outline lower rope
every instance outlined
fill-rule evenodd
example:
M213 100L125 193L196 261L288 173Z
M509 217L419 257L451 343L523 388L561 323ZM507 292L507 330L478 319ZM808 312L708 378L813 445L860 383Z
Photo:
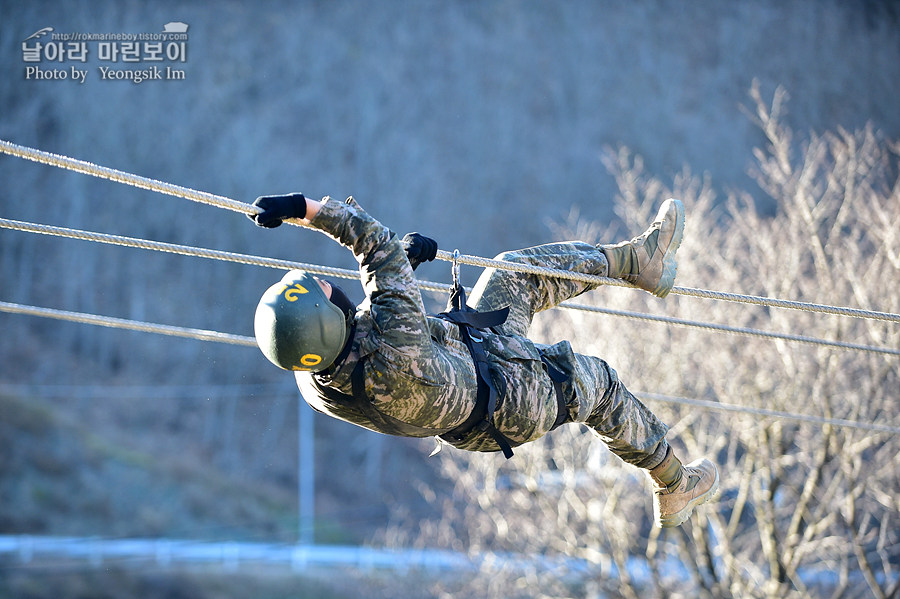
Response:
M900 427L882 424L861 422L843 419L806 415L761 408L756 408L731 404L723 404L715 401L676 397L660 394L641 392L635 392L635 395L641 399L688 406L712 410L746 414L823 425L831 425L839 427L854 428L877 433L900 434Z
M0 301L0 312L52 318L67 321L171 336L238 345L256 347L256 340L252 337L191 328L185 328L96 315L30 306ZM799 421L816 424L855 428L879 433L900 434L900 427L791 413L773 410L726 404L705 400L675 397L655 393L637 392L638 397L648 400L692 406L712 410L724 411Z
M0 301L0 312L44 317L73 322L115 328L209 341L256 347L257 345L255 338L251 337L213 331L149 323L139 321L38 307Z

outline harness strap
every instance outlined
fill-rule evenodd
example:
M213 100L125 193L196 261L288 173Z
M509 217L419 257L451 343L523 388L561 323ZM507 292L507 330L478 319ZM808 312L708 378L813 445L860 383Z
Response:
M458 310L454 309L437 315L454 323L477 329L485 329L498 326L504 323L508 317L509 311L509 307L505 307L501 309L486 312L468 311Z
M562 384L567 381L569 377L550 363L543 350L540 350L540 356L544 367L553 384L557 401L558 410L556 420L550 430L554 430L566 422L569 418L568 409L562 388Z
M482 344L483 337L479 329L499 326L507 320L509 307L487 312L477 312L466 305L465 292L461 285L456 284L452 291L447 311L436 315L455 324L459 327L461 338L469 350L475 366L477 385L476 406L468 418L460 425L440 437L447 441L460 441L474 429L487 433L497 444L507 459L513 457L512 444L493 424L493 416L502 401L502 396L497 390L491 378L488 358Z
M464 324L456 323L460 329L461 336L472 356L476 371L477 385L476 406L468 418L459 426L440 436L447 441L461 441L468 433L476 429L490 435L500 448L507 460L512 457L513 453L510 441L499 431L493 423L493 414L499 406L501 398L491 378L486 354L481 344L483 339L478 331Z

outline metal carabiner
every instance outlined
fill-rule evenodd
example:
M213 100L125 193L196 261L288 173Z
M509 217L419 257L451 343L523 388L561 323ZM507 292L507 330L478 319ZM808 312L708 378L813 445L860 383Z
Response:
M454 288L459 287L460 283L460 269L459 258L460 254L458 249L454 249L452 256L452 274L453 284Z

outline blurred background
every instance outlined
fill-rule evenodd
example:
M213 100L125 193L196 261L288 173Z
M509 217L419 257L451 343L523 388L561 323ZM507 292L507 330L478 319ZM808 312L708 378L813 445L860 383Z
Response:
M610 241L638 234L666 194L678 194L692 210L679 284L897 311L896 190L900 78L900 4L889 0L604 1L178 2L0 0L0 139L250 203L258 195L299 191L311 197L350 195L398 234L416 230L437 239L442 249L483 256L566 237ZM710 534L710 574L684 575L687 596L802 596L820 592L796 571L809 551L775 550L738 584L721 573L735 567L723 545L745 521L733 516L720 531L660 537L606 515L611 476L642 499L637 521L649 517L649 496L636 472L611 463L600 441L562 431L512 466L496 456L429 455L433 442L386 438L311 414L287 376L249 348L0 313L0 534L16 538L64 537L450 549L475 558L500 550L583 559L588 572L529 569L545 596L678 596L681 587L658 572L653 551L668 539L688 553ZM252 336L252 314L261 292L282 275L276 270L2 230L0 234L0 301ZM551 343L569 337L578 351L605 356L636 389L734 402L752 387L746 402L795 408L813 396L820 414L859 417L859 403L835 387L835 404L825 400L823 368L835 367L879 401L871 417L896 407L896 357L848 368L842 353L777 347L769 360L728 337L683 338L665 329L621 319L553 311L537 323L535 337ZM0 155L0 217L353 269L352 255L316 232L290 227L264 232L236 213ZM264 587L274 596L389 596L414 577L423 597L483 596L487 586L460 587L454 573L359 569L193 569L174 563L44 558L18 548L0 556L0 594L11 596L123 596L226 596ZM86 59L26 61L25 48L53 37L28 38L46 26L58 34L157 34L173 21L188 24L183 56L158 63L104 60L97 41L88 41ZM860 594L897 591L898 541L886 533L869 548L871 530L848 516L849 546L868 548L837 559ZM744 461L725 419L662 407L675 432L706 430L689 449L718 452L749 477L725 483L728 501L771 488L752 477L766 460ZM604 498L600 507L583 500L584 517L604 531L560 519L555 539L535 544L499 533L518 516L504 501L523 479L525 514L563 501L564 489ZM787 318L785 329L897 347L897 328ZM629 290L608 289L591 296L597 304L703 318L715 311L686 298L662 304ZM748 434L762 446L795 448L794 468L815 454L775 422ZM666 355L644 355L647 338L670 341L685 368L675 380L652 373ZM143 70L155 64L183 72L171 80L103 80L101 68ZM897 528L897 494L882 486L866 526ZM787 522L801 539L814 520L802 480ZM722 322L768 326L781 318L764 311L723 307ZM853 243L873 285L866 288L830 251ZM798 432L814 447L828 447L825 465L850 441L807 426ZM897 435L854 438L856 452L881 450L896 465ZM494 596L514 596L537 583L513 568ZM28 76L27 67L88 71L83 82ZM587 470L595 487L563 475L561 486L536 482L545 471L576 473ZM435 261L418 269L421 279L450 282L449 264ZM864 171L870 193L841 211L847 190ZM627 578L631 558L649 564L650 578ZM804 245L821 233L823 252L810 263ZM462 518L481 499L500 510ZM425 302L437 312L446 299L429 292ZM479 270L463 266L463 282L473 284ZM621 548L610 540L620 533L636 545ZM363 299L359 285L345 285L353 300ZM869 549L882 566L868 572ZM822 582L826 597L842 582Z

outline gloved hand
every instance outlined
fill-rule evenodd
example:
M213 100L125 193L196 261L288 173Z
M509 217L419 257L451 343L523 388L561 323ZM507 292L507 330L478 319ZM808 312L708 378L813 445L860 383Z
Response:
M263 196L256 199L252 204L263 210L259 214L247 216L259 226L267 228L274 228L280 226L285 218L305 218L306 212L306 199L302 193L293 193L283 195Z
M416 232L405 234L401 241L403 245L413 270L415 270L421 263L434 260L438 249L437 241Z

